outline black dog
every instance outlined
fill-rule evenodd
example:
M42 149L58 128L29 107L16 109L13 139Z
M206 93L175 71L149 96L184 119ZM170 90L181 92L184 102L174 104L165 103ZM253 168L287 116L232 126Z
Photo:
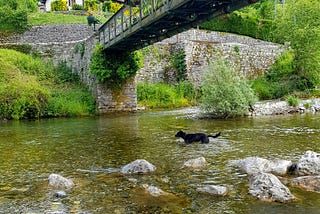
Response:
M188 134L184 133L186 132L180 131L175 135L175 137L179 137L183 138L186 144L190 144L194 142L198 142L201 141L201 143L209 143L209 139L208 137L216 138L220 136L221 134L221 132L220 132L215 135L207 135L203 133Z

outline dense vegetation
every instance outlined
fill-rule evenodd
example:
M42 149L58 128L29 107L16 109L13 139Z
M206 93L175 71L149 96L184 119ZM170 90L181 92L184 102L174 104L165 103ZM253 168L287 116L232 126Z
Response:
M176 85L171 86L167 84L161 83L154 84L148 83L137 83L137 97L139 105L143 106L147 106L149 108L166 108L181 107L190 106L195 104L195 90L193 85L189 82L185 81L181 81Z
M104 52L102 46L99 44L97 44L92 55L90 65L90 74L96 75L98 81L108 83L113 86L121 87L126 80L135 76L136 72L142 67L142 57L139 51L129 52L116 52L108 53Z
M319 16L320 4L318 0L289 0L283 1L263 0L253 5L227 15L212 20L201 25L202 29L237 33L269 41L281 43L288 42L291 48L281 57L277 60L268 73L250 81L253 89L260 99L272 99L286 97L294 105L297 95L319 95L316 89L320 86L320 20ZM57 116L68 116L93 112L93 101L87 93L81 90L83 94L77 94L79 90L74 82L74 76L61 75L62 71L70 72L63 62L58 68L42 69L43 62L34 58L24 59L31 56L21 55L0 50L2 55L1 59L0 100L0 118L30 118ZM138 99L140 104L152 107L169 107L196 104L201 94L202 107L216 113L226 110L230 111L222 114L226 117L244 113L242 106L251 104L254 100L246 82L239 78L231 79L225 78L218 81L224 81L218 92L212 77L216 75L212 70L234 72L222 59L215 65L209 66L203 88L195 89L185 82L185 71L184 56L183 53L172 56L172 65L177 71L177 85L173 86L164 85L138 84ZM37 13L37 0L0 0L0 36L13 32L22 32L34 24L73 23L88 23L85 16L66 15L53 13ZM141 57L138 52L132 53L105 55L98 47L92 58L91 73L96 75L101 82L108 82L120 87L125 79L133 77L141 65ZM84 10L95 15L99 19L106 19L122 6L107 0L100 4L94 0L86 0L84 7L75 4L73 10ZM60 0L52 4L53 10L65 10L66 8ZM219 95L223 100L216 100L210 104L205 104L203 100L211 100L211 95ZM71 102L80 98L86 101L86 107L74 107L79 104ZM20 59L15 61L7 57L11 54ZM236 112L233 106L242 107ZM78 109L76 114L70 110ZM229 91L237 91L242 93L234 93ZM102 57L109 60L102 61ZM120 63L113 63L116 59ZM223 76L227 73L219 73Z
M84 86L79 84L79 78L69 70L65 62L61 62L59 66L55 68L49 63L45 63L40 60L13 50L0 49L0 119L17 119L47 117L59 117L82 116L95 113L95 105L93 96Z
M220 57L209 65L205 74L204 82L202 88L201 106L205 111L209 113L214 117L220 118L224 118L240 116L247 114L249 107L253 105L257 99L254 92L251 88L246 79L241 78L237 73L236 69L230 66L226 60Z
M258 94L260 99L267 99L280 98L292 94L297 94L297 92L304 92L308 93L320 86L320 22L319 15L320 3L316 0L286 0L283 5L281 1L263 0L251 6L222 17L217 18L205 23L201 27L202 29L223 31L236 33L274 42L282 43L286 42L290 43L292 50L290 50L281 57L266 75L260 77L253 81L253 88Z

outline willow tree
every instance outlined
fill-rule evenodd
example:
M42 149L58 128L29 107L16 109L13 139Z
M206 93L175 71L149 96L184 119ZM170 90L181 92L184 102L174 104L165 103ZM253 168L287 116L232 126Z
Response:
M234 67L230 66L228 61L225 60L218 56L218 59L210 63L205 73L203 84L201 89L203 94L201 98L200 105L205 111L211 115L216 118L224 118L242 116L247 114L254 104L257 98L246 79L239 76L237 71Z

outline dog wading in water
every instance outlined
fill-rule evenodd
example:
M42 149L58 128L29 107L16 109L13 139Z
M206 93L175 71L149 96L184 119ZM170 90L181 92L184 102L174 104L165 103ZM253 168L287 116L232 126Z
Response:
M190 144L194 142L198 142L201 141L201 143L209 143L209 137L216 138L220 136L221 134L221 132L218 133L214 135L207 135L203 133L188 134L182 131L180 131L174 136L177 137L181 137L183 139L186 144Z

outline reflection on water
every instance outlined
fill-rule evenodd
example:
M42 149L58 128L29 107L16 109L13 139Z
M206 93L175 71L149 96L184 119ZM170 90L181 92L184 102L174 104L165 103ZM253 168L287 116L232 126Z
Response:
M231 165L230 161L251 156L257 156L269 159L280 158L295 161L307 150L319 151L320 142L319 115L295 115L225 120L194 120L181 117L184 111L164 111L162 112L148 112L91 118L42 120L38 121L18 121L0 122L0 213L296 213L300 212L319 213L320 207L320 195L315 193L308 193L289 187L300 200L289 204L263 203L249 196L247 177ZM53 172L75 180L76 185L65 199L56 199L48 185L48 176ZM205 145L197 144L186 146L173 136L180 130L191 132L204 132L213 134L221 130L222 136ZM120 167L137 159L145 159L157 167L156 173L143 176L138 175L124 176L119 173ZM197 193L196 188L203 184L226 185L231 191L226 197L218 197ZM194 170L180 169L185 160L204 156L210 165L202 170ZM145 183L156 186L172 194L168 197L153 198L140 187Z

